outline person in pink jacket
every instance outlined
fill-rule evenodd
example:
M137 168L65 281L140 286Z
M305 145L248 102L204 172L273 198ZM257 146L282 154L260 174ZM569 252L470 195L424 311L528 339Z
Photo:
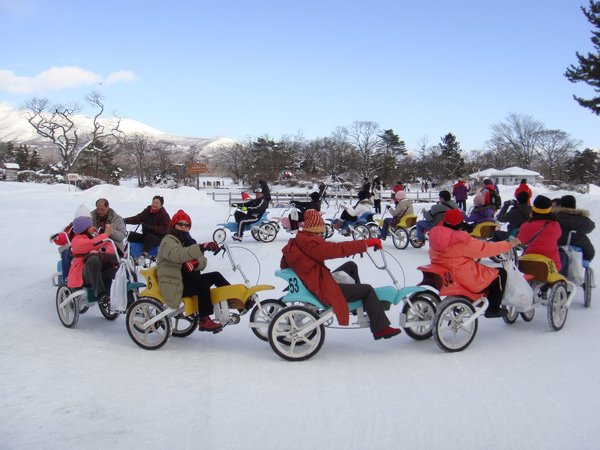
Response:
M110 299L105 281L114 278L117 266L117 262L113 245L102 242L109 237L112 230L112 225L107 225L104 233L97 235L92 225L92 218L85 216L79 216L73 222L72 230L75 234L71 243L71 250L73 254L73 259L68 276L68 288L79 288L86 284L91 286L98 302L106 302Z
M445 280L445 285L440 292L441 295L463 295L475 300L485 295L490 303L485 313L485 317L501 317L505 314L505 310L501 309L502 294L506 280L506 271L502 269L491 268L475 261L478 259L501 254L507 252L520 243L519 239L513 239L508 242L485 242L472 237L463 230L464 226L463 217L460 210L448 210L444 215L443 221L438 225L432 228L429 234L430 244L429 255L432 263L443 266L449 273L449 279Z

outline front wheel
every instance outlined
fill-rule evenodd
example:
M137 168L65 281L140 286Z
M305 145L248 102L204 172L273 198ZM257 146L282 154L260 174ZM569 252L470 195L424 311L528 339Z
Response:
M186 337L193 333L196 329L198 325L198 316L187 317L182 313L172 318L172 335L176 337Z
M169 318L165 316L159 320L144 328L144 324L162 313L164 309L164 305L159 301L149 297L143 297L139 299L128 309L126 317L126 325L128 333L132 340L139 346L147 350L154 350L163 346L168 340L171 334L171 324Z
M278 233L278 227L271 222L267 222L260 225L258 229L258 233L259 239L263 242L268 243L273 241L276 237Z
M328 239L332 237L334 233L334 229L332 225L330 223L326 223L326 228L324 236L325 239Z
M409 241L409 236L406 230L402 228L398 228L391 232L393 243L396 248L401 250L405 249L408 245Z
M356 225L352 230L352 236L354 240L357 240L368 239L370 235L369 229L364 225Z
M256 227L251 227L250 229L251 235L256 241L260 242L262 241L260 237L258 228Z
M268 329L269 343L274 352L280 357L289 361L300 361L308 359L315 355L323 345L325 337L325 328L322 324L315 327L315 323L319 318L318 314L305 307L294 305L285 308L276 313L271 322ZM305 330L310 327L310 331Z
M447 352L456 352L461 351L468 347L475 337L478 327L478 318L467 324L466 323L475 313L475 309L470 301L461 297L447 297L439 306L434 317L433 326L433 336L436 343L441 349Z
M508 313L502 317L504 321L506 324L510 325L514 324L519 316L519 313L514 307L510 306L508 308L507 306Z
M584 291L584 307L589 308L591 304L592 288L592 269L588 267L585 269L583 289Z
M423 247L425 243L424 242L419 240L417 236L417 231L416 227L412 227L408 233L409 239L410 244L415 248L419 248Z
M568 305L567 307L568 294L566 289L566 285L562 282L557 282L552 287L549 296L547 308L549 324L552 330L559 331L564 325L566 321L568 313Z
M380 228L377 224L373 223L371 223L367 225L367 229L369 230L369 234L370 238L379 238L380 236Z
M250 319L250 326L252 331L255 336L264 341L268 341L268 328L275 314L277 313L287 305L283 302L275 299L269 299L260 302L260 305L255 305L251 312Z
M226 237L226 232L225 228L219 228L214 231L212 238L213 236L213 241L217 243L217 244L221 244L225 241Z
M110 301L105 301L107 302L98 302L98 306L102 315L109 321L113 321L117 318L119 314L115 312L112 312L110 308Z
M68 298L71 293L70 289L66 285L62 284L57 288L56 299L56 307L59 319L64 326L68 328L73 328L78 322L80 310L78 302L78 298L74 298L61 307L61 304Z
M528 311L520 313L521 318L526 322L530 322L533 320L535 313L535 309L533 308Z
M410 299L410 303L405 301L402 312L406 319L406 323L404 329L408 336L416 340L422 340L429 339L432 335L432 329L433 321L437 306L440 302L439 297L433 293L420 292Z

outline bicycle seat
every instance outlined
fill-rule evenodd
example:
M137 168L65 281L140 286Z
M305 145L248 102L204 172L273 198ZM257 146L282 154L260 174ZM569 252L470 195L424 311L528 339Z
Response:
M470 235L477 238L487 239L492 237L494 233L499 226L499 224L492 222L483 222L476 224L473 230Z
M519 270L526 274L532 275L534 280L543 283L555 283L559 281L566 281L565 277L558 272L553 260L542 255L538 254L527 254L519 257Z
M417 219L417 216L413 214L409 214L402 216L402 217L399 222L396 226L398 228L409 228L413 227L416 223Z

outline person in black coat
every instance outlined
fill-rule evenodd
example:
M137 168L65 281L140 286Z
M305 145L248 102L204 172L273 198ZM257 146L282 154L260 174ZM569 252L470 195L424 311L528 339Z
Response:
M297 210L297 214L294 215L295 211L289 214L290 224L290 228L293 232L298 230L298 223L304 221L304 212L309 209L314 209L320 212L321 204L321 197L319 193L315 191L310 194L310 201L306 202L296 201L291 201L290 204L294 206Z
M507 231L499 230L495 232L493 240L496 241L506 240L511 234L518 230L521 225L529 220L533 208L529 205L529 194L526 192L519 192L516 200L505 201L502 206L496 217L497 222L508 222Z
M238 231L231 237L237 241L241 241L243 236L244 227L259 220L268 207L268 201L263 194L262 188L257 188L255 192L256 198L247 202L238 204L233 204L231 205L242 209L235 211L234 216L235 219L238 224Z
M558 241L558 245L566 245L570 231L576 231L571 235L570 244L576 246L581 247L583 251L583 260L592 261L595 255L595 248L587 235L595 228L595 224L589 217L589 211L576 208L576 200L574 196L570 195L566 195L561 198L561 205L552 209L558 220L562 230L562 234Z
M142 233L132 232L128 233L128 241L134 243L143 243L143 252L140 258L147 258L151 248L159 245L162 239L168 231L171 218L164 208L164 198L161 196L154 196L152 202L152 204L146 207L143 211L136 215L124 219L125 224L142 224Z

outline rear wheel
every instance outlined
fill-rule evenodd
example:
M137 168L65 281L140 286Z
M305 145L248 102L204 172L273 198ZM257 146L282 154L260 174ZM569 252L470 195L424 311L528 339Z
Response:
M72 299L62 307L60 306L71 293L70 289L66 285L62 284L58 286L56 297L56 307L59 319L64 326L68 328L74 327L78 322L80 310L79 309L78 298Z
M358 225L353 228L352 232L352 236L354 240L357 240L368 239L370 235L370 233L368 229L365 225Z
M405 249L408 245L409 241L409 237L407 231L402 228L397 228L396 230L390 231L392 237L393 243L396 248L401 250Z
M217 243L218 244L220 244L224 242L226 238L226 230L223 228L219 228L214 231L213 236L213 241Z
M269 326L268 334L269 338L269 343L274 352L282 358L291 361L300 361L308 359L315 355L323 345L325 337L325 328L322 324L307 333L300 335L308 326L313 326L318 319L318 314L305 307L293 305L285 308L276 313Z
M250 317L250 327L255 336L264 341L268 341L268 329L272 319L276 313L277 313L287 305L283 302L275 299L269 299L260 302L260 309L257 304L252 310Z
M272 242L276 237L278 233L278 229L277 226L270 222L268 222L260 225L258 229L258 235L260 240L265 243Z
M531 322L533 319L535 314L535 310L533 307L531 310L524 312L520 313L522 319L527 322Z
M547 308L549 325L555 331L559 331L564 325L566 321L568 313L568 307L567 305L568 295L565 283L561 282L557 282L552 287L549 296Z
M333 236L334 232L333 226L329 223L326 224L326 229L325 233L324 238L327 239Z
M518 317L519 317L519 313L514 307L511 306L507 307L508 312L507 315L503 316L503 319L505 323L510 325L514 324Z
M475 337L478 327L478 318L467 324L465 323L474 315L475 310L470 301L461 297L447 297L439 306L434 317L433 326L433 336L436 343L441 349L447 352L456 352L461 351L468 347Z
M420 248L424 246L424 242L419 240L417 236L417 231L416 227L412 227L409 232L408 234L408 238L411 245L415 248Z
M172 335L176 337L186 337L193 333L197 329L198 325L198 317L194 316L190 317L186 316L183 314L179 314L172 318Z
M261 239L259 235L259 231L258 228L254 227L251 227L250 230L252 237L257 241L261 242Z
M380 236L380 228L377 224L373 223L367 225L367 229L369 230L369 236L372 238L379 238Z
M142 297L135 302L128 310L126 318L126 325L128 333L132 340L140 347L149 350L154 350L163 346L169 339L171 332L171 324L168 317L164 317L150 325L144 328L144 324L162 313L164 309L164 305L157 300L149 297Z
M406 323L404 330L409 337L416 340L422 340L429 339L432 335L432 327L437 305L439 304L439 297L433 293L421 292L410 299L410 304L406 300L402 309L402 313L406 318Z
M584 307L589 308L591 304L592 284L592 268L586 267L585 269L583 289L584 291Z

